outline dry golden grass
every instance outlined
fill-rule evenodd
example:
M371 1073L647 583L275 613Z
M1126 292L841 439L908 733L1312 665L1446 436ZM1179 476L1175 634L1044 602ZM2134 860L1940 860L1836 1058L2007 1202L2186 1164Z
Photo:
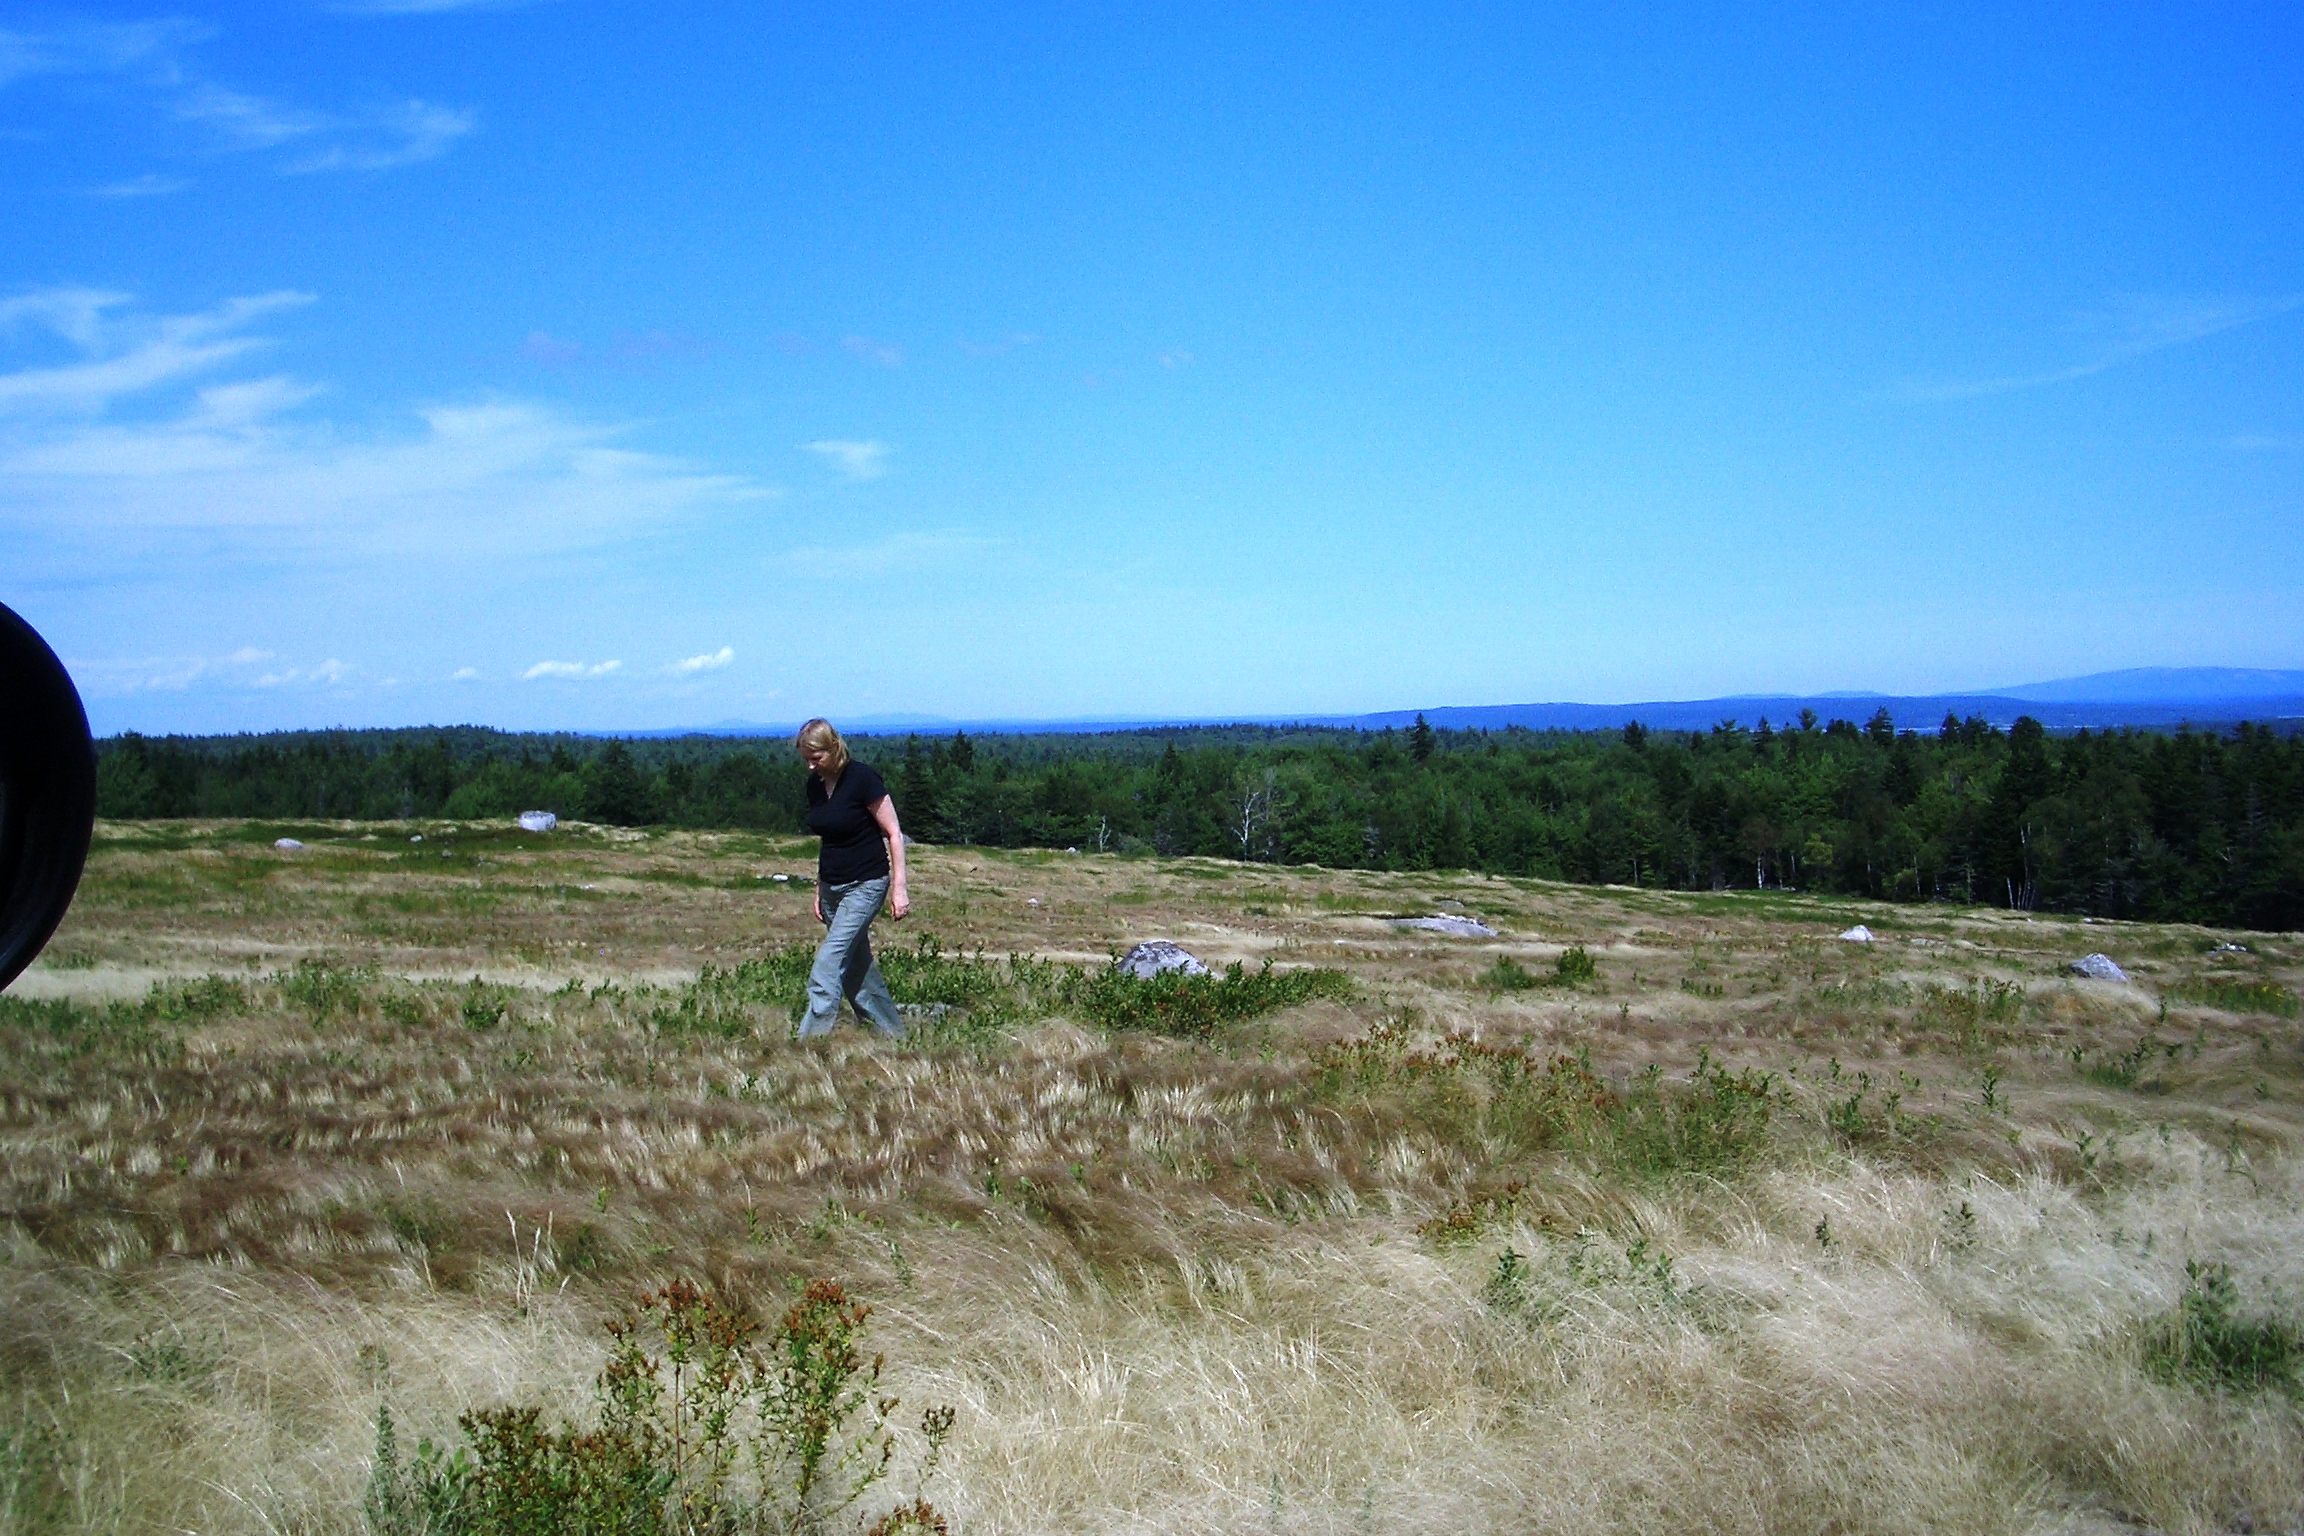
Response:
M2148 1337L2185 1294L2187 1259L2228 1264L2251 1311L2294 1320L2304 1265L2297 1020L2186 1003L2204 977L2296 988L2304 942L2256 934L2234 955L2202 931L1749 896L1680 896L1499 880L920 848L912 924L954 945L1093 962L1140 937L1172 937L1212 960L1343 967L1358 990L1197 1041L1109 1033L1057 1009L891 1049L845 1029L828 1045L792 1045L764 1014L736 1035L668 1028L667 1006L694 975L809 936L802 843L734 835L108 824L73 915L0 1024L0 1530L354 1530L380 1401L413 1433L449 1434L461 1409L524 1400L579 1418L606 1342L598 1321L644 1287L685 1275L767 1312L804 1277L834 1275L871 1302L895 1391L961 1411L933 1497L966 1531L2031 1531L2292 1529L2304 1516L2304 1421L2290 1397L2174 1384L2148 1368ZM1652 1063L1674 1104L1700 1061L1774 1074L1766 1136L1722 1158L1658 1155L1617 1122L1535 1121L1471 1043L1548 1059L1581 1052L1600 1081L1636 1100ZM1598 959L1594 984L1497 992L1479 980L1501 954L1542 975L1569 944ZM1455 905L1502 930L1491 943L1399 931L1382 917ZM2130 988L2069 980L2061 963L2100 948L2131 968ZM1857 920L1883 942L1835 942Z

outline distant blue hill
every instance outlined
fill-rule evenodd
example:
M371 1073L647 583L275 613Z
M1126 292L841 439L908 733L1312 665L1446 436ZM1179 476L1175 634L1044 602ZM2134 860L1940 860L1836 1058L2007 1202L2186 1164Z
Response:
M2169 704L2193 701L2275 700L2304 698L2304 671L2200 667L2196 668L2138 668L1989 690L1997 696L2042 703L2128 703Z
M1061 720L1010 718L954 719L918 714L844 717L841 727L859 734L1043 733L1078 734L1196 726L1289 725L1374 730L1409 727L1420 712L1434 727L1450 729L1615 730L1634 720L1657 730L1701 730L1730 721L1749 730L1764 718L1781 726L1811 709L1819 720L1846 719L1861 724L1885 708L1898 729L1933 730L1946 715L1976 716L2003 728L2027 714L2054 730L2117 728L2165 729L2188 723L2205 728L2242 721L2304 723L2304 672L2206 667L2133 669L1969 693L1909 695L1840 692L1803 695L1744 695L1709 699L1598 704L1547 702L1504 705L1440 706L1352 715L1162 716ZM697 734L740 736L789 735L800 722L725 721L704 727L628 733L651 737Z

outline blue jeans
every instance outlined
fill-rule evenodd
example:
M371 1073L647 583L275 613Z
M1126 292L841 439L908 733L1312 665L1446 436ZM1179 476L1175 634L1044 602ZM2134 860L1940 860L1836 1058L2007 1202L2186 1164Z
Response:
M802 1039L828 1035L837 1023L841 996L847 997L860 1017L885 1038L899 1038L905 1029L869 946L868 927L887 897L889 878L881 878L820 887L818 897L828 931L815 956L807 986L808 1012L799 1030Z

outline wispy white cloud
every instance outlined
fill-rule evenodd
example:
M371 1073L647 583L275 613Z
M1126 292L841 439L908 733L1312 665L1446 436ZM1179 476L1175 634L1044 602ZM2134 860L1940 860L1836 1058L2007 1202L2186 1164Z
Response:
M186 22L167 21L66 28L46 32L0 31L0 88L42 75L107 75L120 78L143 100L204 134L209 149L230 153L286 152L279 168L292 174L331 170L383 171L434 159L478 126L475 113L418 99L389 100L369 106L318 109L276 101L211 78L189 55L190 48L214 34L208 29ZM91 195L121 197L159 195L189 186L182 178L151 174L94 188Z
M334 657L309 668L291 667L264 674L254 679L251 686L262 690L296 686L337 686L348 680L358 670Z
M292 161L286 168L296 174L341 169L380 171L416 164L439 157L457 140L476 130L477 114L413 99L354 116L335 119L335 143Z
M1036 333L1013 332L990 342L979 342L963 337L956 341L957 348L966 355L977 357L999 356L1036 343L1042 338Z
M794 574L809 579L829 579L862 576L877 576L930 567L961 559L998 545L999 541L956 531L901 532L867 544L834 548L806 547L787 552L782 563Z
M83 196L111 200L123 200L172 195L190 189L195 183L186 177L146 173L139 176L85 189Z
M99 412L118 399L212 369L265 343L242 332L252 321L264 315L310 302L310 295L280 292L232 299L204 313L114 321L108 315L127 301L124 296L90 289L68 288L37 291L0 302L0 328L29 322L49 330L84 354L80 362L0 374L0 416L45 411Z
M724 646L716 652L697 655L670 664L661 670L670 675L689 675L726 668L736 657L732 647Z
M2304 305L2304 294L2275 298L2200 299L2144 296L2125 296L2109 312L2076 317L2070 329L2086 342L2086 355L2076 362L2042 371L1957 380L1907 381L1896 393L1913 402L1941 402L2003 394L2070 382L2097 375L2134 359L2278 316Z
M481 675L478 669L470 666L459 668L449 675L449 681L456 682L478 680Z
M0 88L39 75L75 75L138 72L158 83L174 83L182 77L177 57L181 49L213 35L209 28L181 19L156 21L69 26L46 32L0 31Z
M852 334L843 338L843 348L863 360L891 369L901 367L905 359L904 348L895 344L883 342L867 336Z
M173 111L180 120L200 124L217 134L230 148L246 150L269 149L321 132L328 120L321 115L289 109L261 98L208 83L193 84L176 99Z
M801 445L807 450L822 456L850 479L862 481L878 478L887 472L887 460L891 452L889 445L876 440L819 440Z
M547 661L537 662L521 674L523 681L530 681L549 678L570 679L590 679L614 674L622 669L621 660L609 660L589 665L578 662Z
M152 692L181 692L197 684L226 689L269 690L298 687L341 686L356 677L360 668L333 656L319 663L266 667L277 658L272 650L246 645L222 656L184 655L70 659L67 665L81 691L92 697L116 697Z
M228 376L267 340L253 322L307 301L304 295L260 295L187 316L140 316L122 295L94 289L51 289L0 300L0 344L33 330L64 341L80 360L0 373L0 515L15 547L67 553L78 571L117 571L167 545L211 563L273 566L450 550L469 564L601 546L774 497L773 489L618 444L628 428L576 421L545 405L502 399L423 405L409 413L408 426L346 430L310 414L318 387L283 375Z

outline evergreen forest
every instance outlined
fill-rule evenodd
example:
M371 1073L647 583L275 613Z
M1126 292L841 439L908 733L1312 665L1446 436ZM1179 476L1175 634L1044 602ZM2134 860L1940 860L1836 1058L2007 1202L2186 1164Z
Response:
M852 750L886 775L908 833L926 842L1169 854L1393 870L1455 869L1679 889L1777 888L2278 930L2304 928L2304 733L2251 723L2223 731L2050 733L2028 717L2003 730L1974 717L1906 731L1881 710L1866 723L1818 719L1696 732L1497 732L1337 730L1237 725L1108 733L855 737ZM110 739L99 743L99 814L110 818L489 819L536 808L599 823L803 831L803 771L784 740L701 736L617 739L456 728Z

